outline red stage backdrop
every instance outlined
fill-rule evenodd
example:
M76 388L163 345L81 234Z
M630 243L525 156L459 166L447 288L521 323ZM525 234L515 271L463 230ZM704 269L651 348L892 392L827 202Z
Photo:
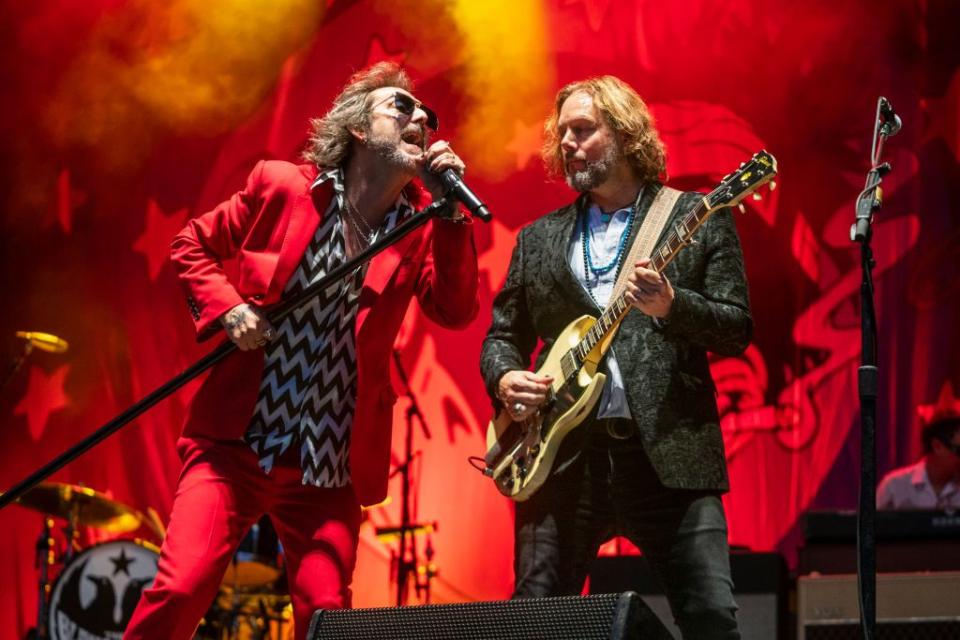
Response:
M954 33L960 10L949 0L870 3L847 0L808 3L701 0L671 2L599 0L313 1L94 0L82 3L53 0L42 3L7 2L0 63L5 80L0 271L10 302L0 316L0 343L6 363L19 351L15 330L49 331L70 341L67 354L34 353L0 393L0 489L12 484L207 352L195 343L188 310L167 258L170 238L182 225L236 190L259 157L295 159L303 146L308 117L321 114L352 71L383 58L402 62L418 82L417 95L440 113L441 131L469 164L471 186L486 198L496 221L475 226L481 265L481 316L463 333L440 330L412 308L398 343L431 436L415 425L415 518L440 524L432 539L440 572L432 595L439 602L507 597L512 583L512 507L466 460L482 453L489 406L477 371L480 346L518 228L573 197L564 185L547 180L538 157L543 122L559 86L590 75L614 73L632 84L650 103L668 148L670 185L705 190L761 147L779 159L779 188L736 219L746 255L756 329L755 339L743 357L714 360L733 490L726 498L732 544L794 554L798 515L809 507L855 507L858 481L858 431L855 377L859 356L857 248L848 239L855 195L862 190L877 95L887 95L904 119L903 131L886 146L893 169L884 186L885 204L874 228L880 340L879 472L917 458L916 407L960 387L957 365L960 137L960 53ZM84 483L140 510L152 508L166 519L179 466L173 447L193 384L55 475L56 480ZM36 605L33 549L42 518L13 505L0 512L0 637L16 637L32 624ZM373 527L398 523L399 485L392 481L393 503L369 511L355 581L356 605L389 605L391 544L376 540ZM396 408L395 461L402 451L406 399Z

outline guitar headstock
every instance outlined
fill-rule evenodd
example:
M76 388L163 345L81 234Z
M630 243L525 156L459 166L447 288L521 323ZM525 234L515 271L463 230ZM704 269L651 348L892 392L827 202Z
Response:
M703 199L708 211L712 212L720 208L736 206L747 196L755 192L764 184L771 183L771 190L776 184L771 182L777 173L777 166L776 159L765 150L761 150L752 157L748 162L741 164L739 169L724 177L720 184Z

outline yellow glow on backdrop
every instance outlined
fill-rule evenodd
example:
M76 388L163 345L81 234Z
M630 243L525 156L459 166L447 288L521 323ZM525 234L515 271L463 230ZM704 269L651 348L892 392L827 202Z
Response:
M389 41L394 39L388 36L382 44L388 53L411 71L415 82L443 72L462 58L463 39L460 33L460 26L452 15L452 8L447 0L420 0L401 2L394 0L369 0L369 8L384 25L390 26L383 31L401 34L403 45Z
M57 144L94 148L106 167L117 167L144 158L156 133L216 135L231 129L250 116L270 93L286 59L309 42L320 24L323 4L312 0L276 0L268 4L247 0L229 0L212 3L201 0L176 0L164 3L135 0L103 18L79 56L71 64L46 115L46 122Z
M553 93L554 63L548 52L545 16L541 0L495 0L480 2L473 0L456 0L453 13L464 41L463 59L466 75L462 88L465 94L465 118L458 141L458 148L464 157L469 157L471 170L482 172L486 178L496 179L516 170L517 158L505 151L517 131L543 121L550 109Z

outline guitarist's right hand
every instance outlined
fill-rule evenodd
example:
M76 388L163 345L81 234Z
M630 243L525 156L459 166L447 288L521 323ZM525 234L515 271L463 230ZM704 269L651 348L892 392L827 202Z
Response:
M541 376L529 371L521 370L515 370L505 373L499 380L497 392L498 397L514 421L519 421L532 415L540 406L546 402L553 378L549 376Z

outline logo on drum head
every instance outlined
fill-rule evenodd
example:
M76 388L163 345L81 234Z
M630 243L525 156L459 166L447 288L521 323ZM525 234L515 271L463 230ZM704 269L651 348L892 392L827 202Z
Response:
M114 541L87 549L66 566L57 581L51 597L49 627L52 639L101 640L120 640L144 589L151 584L157 571L157 553L131 541Z

